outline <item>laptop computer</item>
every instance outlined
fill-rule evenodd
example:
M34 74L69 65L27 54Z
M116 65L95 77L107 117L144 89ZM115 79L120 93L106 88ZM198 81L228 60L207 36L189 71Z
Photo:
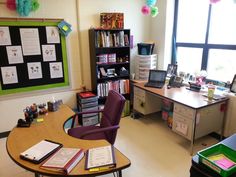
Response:
M149 75L148 82L143 86L148 87L162 88L164 86L167 73L166 71L162 70L149 70Z

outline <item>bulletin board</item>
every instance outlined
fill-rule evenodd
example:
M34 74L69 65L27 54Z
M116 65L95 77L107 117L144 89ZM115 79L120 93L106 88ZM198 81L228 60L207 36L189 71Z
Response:
M28 92L30 91L69 86L68 67L65 36L61 35L57 27L59 20L33 20L35 19L27 20L17 20L5 21L0 19L0 95L12 94L20 92Z

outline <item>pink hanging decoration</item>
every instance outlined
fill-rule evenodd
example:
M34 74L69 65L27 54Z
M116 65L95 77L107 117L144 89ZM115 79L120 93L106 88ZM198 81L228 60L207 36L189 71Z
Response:
M141 10L144 15L146 15L150 14L150 7L146 5L144 5Z
M221 0L210 0L210 3L213 4L219 2Z
M6 3L7 8L11 10L16 10L16 1L14 0L7 0Z

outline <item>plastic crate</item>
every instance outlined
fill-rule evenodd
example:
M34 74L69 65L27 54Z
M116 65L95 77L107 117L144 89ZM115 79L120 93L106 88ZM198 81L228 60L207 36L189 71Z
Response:
M220 174L221 176L226 177L236 172L236 151L222 144L217 144L215 145L198 152L199 160L200 162L204 164L208 167ZM227 169L225 169L221 167L213 161L209 159L209 158L213 156L217 156L218 155L223 155L232 161L235 165Z

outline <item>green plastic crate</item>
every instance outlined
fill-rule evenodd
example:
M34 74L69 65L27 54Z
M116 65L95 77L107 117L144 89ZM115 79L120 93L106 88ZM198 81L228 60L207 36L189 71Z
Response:
M221 175L221 176L226 177L236 172L236 165L228 169L224 169L219 166L212 161L208 159L208 157L220 154L222 154L228 158L235 163L236 163L236 151L222 144L217 144L215 145L198 152L199 160L199 161L215 171Z

